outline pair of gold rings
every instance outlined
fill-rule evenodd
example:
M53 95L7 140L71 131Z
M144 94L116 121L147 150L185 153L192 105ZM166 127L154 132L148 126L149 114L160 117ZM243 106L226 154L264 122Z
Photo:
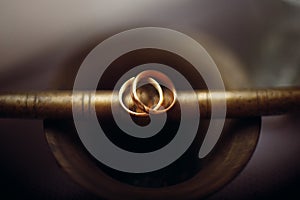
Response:
M177 95L174 84L172 82L166 75L158 71L152 70L145 70L137 75L136 77L133 77L126 81L121 87L119 91L119 101L121 105L129 114L137 116L147 116L150 114L158 114L163 113L169 110L175 104ZM146 84L151 84L155 88L157 92L159 97L159 101L153 106L149 106L142 102L142 101L137 93L137 89L142 81L144 86ZM133 110L129 109L129 107L124 104L123 98L125 92L129 87L130 91L130 96L135 105L143 112L137 112ZM164 105L164 91L161 86L160 83L172 92L173 97L173 101L166 107Z

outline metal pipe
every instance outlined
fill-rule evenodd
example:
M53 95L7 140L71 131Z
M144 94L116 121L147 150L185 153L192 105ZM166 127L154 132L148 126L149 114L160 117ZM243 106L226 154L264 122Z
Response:
M98 115L105 116L111 115L111 103L119 103L118 94L111 91L98 91L95 93L88 91L81 91L74 93L70 91L51 91L35 92L13 93L0 93L0 118L22 118L45 119L57 119L72 118L72 100L74 105L79 105L78 109L80 109L87 114L94 109ZM273 89L239 90L226 91L225 93L218 91L209 91L200 90L196 91L201 115L201 117L208 118L210 117L211 98L225 98L227 106L227 118L235 118L261 116L272 115L278 115L300 110L300 88L277 88ZM177 98L187 103L192 100L188 97L191 93L187 91L177 91ZM166 101L170 101L171 96L166 93L164 97ZM133 102L127 102L129 106Z

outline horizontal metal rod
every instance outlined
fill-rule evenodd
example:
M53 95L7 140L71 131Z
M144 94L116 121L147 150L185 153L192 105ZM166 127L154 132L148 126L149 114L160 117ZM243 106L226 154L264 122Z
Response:
M95 93L88 91L80 91L73 94L73 91L45 91L41 92L7 93L0 93L0 118L23 118L46 119L57 119L72 118L72 105L78 105L78 109L88 116L91 111L95 110L97 114L104 117L111 115L111 107L112 103L119 103L118 93L110 91L98 91ZM223 92L219 91L209 91L200 90L196 91L197 99L199 105L201 117L208 118L211 116L211 102L217 103L221 100L226 100L226 118L235 118L248 117L283 114L300 110L300 88L276 88L274 89L240 90L235 90ZM177 91L177 101L183 102L187 105L193 101L191 97L193 93L188 91ZM167 93L164 97L167 102L172 96ZM171 117L177 118L176 112L171 112ZM127 102L129 106L133 102ZM123 109L121 106L119 109Z

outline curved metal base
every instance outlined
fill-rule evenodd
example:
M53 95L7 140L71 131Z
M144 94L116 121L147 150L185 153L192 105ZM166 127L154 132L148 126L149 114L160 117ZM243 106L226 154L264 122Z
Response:
M246 165L255 149L259 137L261 118L253 118L245 120L227 120L222 135L219 142L211 153L205 158L198 162L198 172L192 177L180 183L173 185L157 188L151 188L135 186L122 182L108 175L99 164L87 151L81 143L72 122L62 121L45 121L45 131L48 142L56 158L63 169L77 182L92 192L106 199L198 199L212 193L221 188L236 176ZM186 162L187 171L182 170L182 174L189 172L188 165L195 162Z

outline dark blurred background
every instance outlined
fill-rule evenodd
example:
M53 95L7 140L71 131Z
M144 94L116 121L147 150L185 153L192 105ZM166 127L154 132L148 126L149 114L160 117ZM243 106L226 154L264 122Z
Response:
M193 37L200 42L207 44L209 53L216 54L219 60L236 65L230 73L232 77L247 79L247 84L241 85L237 84L236 88L288 86L300 86L300 0L195 0L155 0L149 1L125 0L121 1L95 0L81 1L77 0L29 1L0 0L0 91L46 90L54 88L56 78L61 75L64 66L79 64L81 60L77 59L102 40L120 31L136 27L149 26L157 26L175 29ZM0 187L1 195L13 199L98 199L73 182L58 166L45 140L42 120L22 120L0 119ZM221 190L209 197L210 200L221 199L260 199L273 198L290 199L294 196L299 198L300 178L300 137L299 130L300 119L299 115L268 117L263 118L260 140L252 158L249 163L239 176Z

